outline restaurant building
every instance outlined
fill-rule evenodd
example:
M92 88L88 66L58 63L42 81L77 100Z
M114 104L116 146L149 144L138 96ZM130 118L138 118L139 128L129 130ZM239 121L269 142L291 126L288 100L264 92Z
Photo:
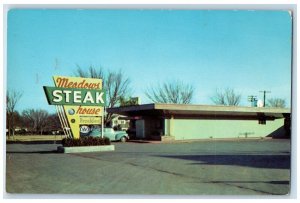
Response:
M290 137L290 109L286 108L252 107L229 106L201 105L169 104L162 104L155 103L139 105L111 108L107 109L107 112L127 116L131 121L131 128L134 137L138 139L170 140L204 139L225 138L253 138L278 137Z

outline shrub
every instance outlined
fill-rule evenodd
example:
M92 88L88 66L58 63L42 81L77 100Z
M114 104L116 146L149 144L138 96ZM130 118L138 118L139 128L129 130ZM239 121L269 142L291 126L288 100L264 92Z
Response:
M65 147L83 146L91 146L106 145L110 145L110 141L109 138L105 137L101 138L102 137L94 137L86 136L88 137L78 138L80 139L64 138L62 141L62 145Z

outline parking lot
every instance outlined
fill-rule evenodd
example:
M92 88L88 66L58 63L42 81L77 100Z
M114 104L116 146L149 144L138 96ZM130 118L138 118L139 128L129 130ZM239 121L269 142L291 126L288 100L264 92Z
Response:
M102 194L173 195L260 195L286 194L289 192L290 174L290 140L261 140L203 141L184 143L161 144L145 143L114 143L116 150L112 152L106 152L71 154L56 153L57 144L7 144L6 165L6 189L8 193L53 194Z

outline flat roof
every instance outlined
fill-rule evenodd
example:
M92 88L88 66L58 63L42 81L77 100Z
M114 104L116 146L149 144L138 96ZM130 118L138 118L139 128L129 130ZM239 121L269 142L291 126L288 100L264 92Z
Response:
M140 115L151 115L155 114L166 115L204 116L224 116L228 117L237 116L249 116L253 117L264 116L277 118L281 118L285 115L291 112L289 108L260 107L229 106L209 105L180 104L169 104L151 103L153 104L148 104L129 106L110 108L107 109L107 112L129 116Z

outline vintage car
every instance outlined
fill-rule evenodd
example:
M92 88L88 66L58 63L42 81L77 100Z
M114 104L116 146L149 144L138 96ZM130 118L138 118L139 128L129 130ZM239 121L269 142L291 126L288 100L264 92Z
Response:
M112 141L117 141L126 142L129 138L128 134L124 131L114 131L114 129L112 128L104 128L104 137L106 137L110 139ZM87 135L89 136L96 137L100 137L101 135L101 128L96 128Z

